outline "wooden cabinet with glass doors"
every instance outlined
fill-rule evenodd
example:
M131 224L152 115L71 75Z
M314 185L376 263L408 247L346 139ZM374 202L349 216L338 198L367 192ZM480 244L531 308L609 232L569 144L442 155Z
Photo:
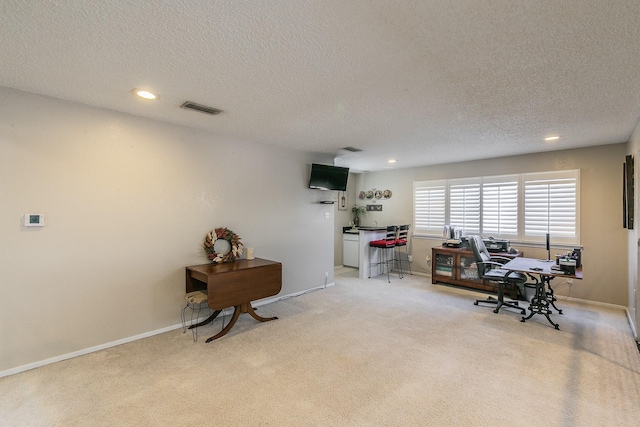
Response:
M432 249L432 283L443 283L450 284L487 291L497 292L497 287L495 283L479 279L475 258L472 251L468 249L441 247L436 247ZM521 251L515 254L507 253L495 253L491 256L496 256L512 258L524 255ZM516 298L515 289L511 297Z

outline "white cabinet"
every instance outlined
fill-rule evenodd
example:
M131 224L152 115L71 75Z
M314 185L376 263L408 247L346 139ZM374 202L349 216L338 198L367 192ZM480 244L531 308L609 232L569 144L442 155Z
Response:
M351 267L359 267L359 235L357 234L343 233L343 265Z

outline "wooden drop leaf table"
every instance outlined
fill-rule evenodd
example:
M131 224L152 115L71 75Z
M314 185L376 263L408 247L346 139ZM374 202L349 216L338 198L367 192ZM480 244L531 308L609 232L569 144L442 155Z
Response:
M190 329L208 324L218 316L225 308L234 307L234 313L229 323L222 331L206 340L207 343L223 336L234 326L240 314L247 313L260 322L265 322L277 319L277 317L264 318L256 314L250 302L278 294L282 286L282 263L259 258L251 260L241 259L233 262L217 264L213 263L190 266L186 267L186 292L201 291L208 293L208 306L214 310L213 314L203 321L189 327Z

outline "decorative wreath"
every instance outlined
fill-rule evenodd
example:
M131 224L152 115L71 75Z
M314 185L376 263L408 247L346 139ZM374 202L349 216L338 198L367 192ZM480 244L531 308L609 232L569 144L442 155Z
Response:
M241 239L237 234L225 227L223 228L218 228L206 234L203 246L208 258L213 262L218 263L222 263L233 262L243 254L243 245L240 241ZM225 253L218 253L215 249L215 241L221 239L228 241L230 245L230 249Z

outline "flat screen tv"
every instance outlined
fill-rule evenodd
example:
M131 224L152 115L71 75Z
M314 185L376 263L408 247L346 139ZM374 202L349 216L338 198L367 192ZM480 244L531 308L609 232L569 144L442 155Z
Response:
M311 169L309 183L309 188L313 189L346 191L349 171L350 168L318 164L311 164Z

